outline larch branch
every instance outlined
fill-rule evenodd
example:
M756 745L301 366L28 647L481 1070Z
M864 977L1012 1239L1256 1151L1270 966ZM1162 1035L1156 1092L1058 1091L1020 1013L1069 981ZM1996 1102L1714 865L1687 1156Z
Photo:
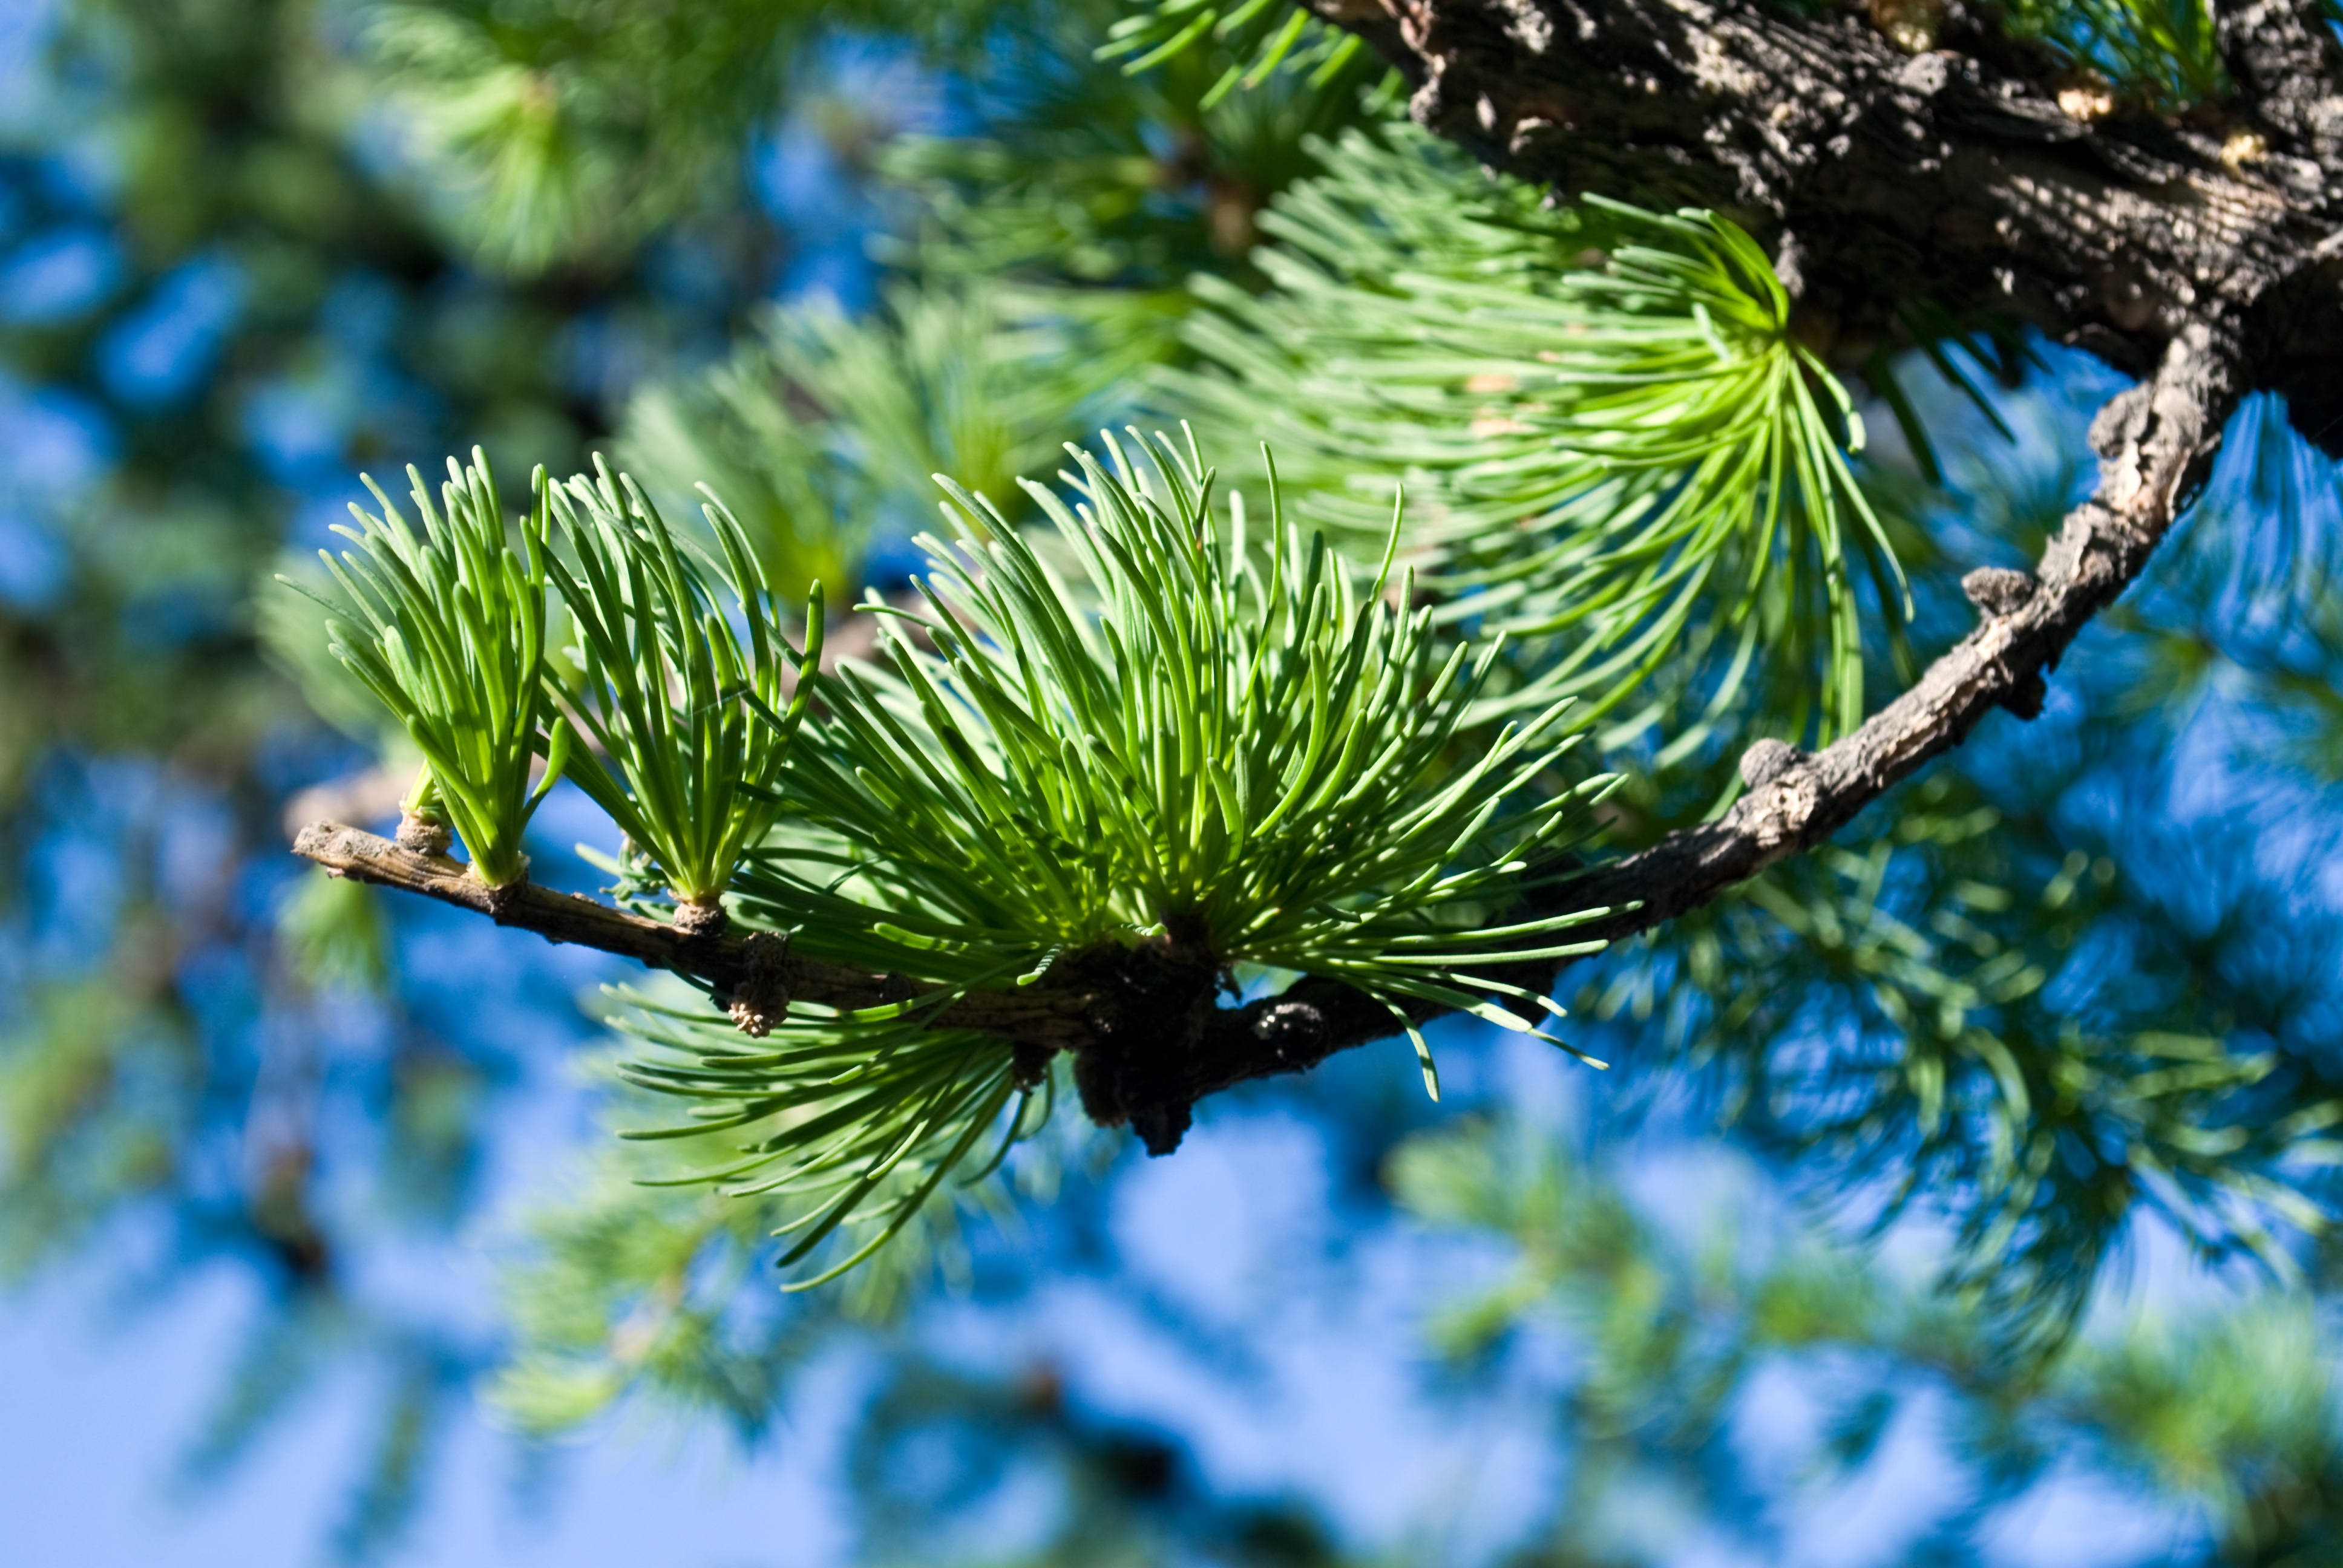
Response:
M676 972L704 984L723 1006L744 990L757 967L750 946L757 936L699 935L586 898L523 882L501 889L489 889L461 861L416 852L372 832L334 822L317 822L300 829L293 851L335 875L416 894L488 916L499 925L533 932L550 942L590 948ZM1052 1049L1073 1049L1085 1042L1080 998L1037 988L1015 992L972 994L937 1010L932 1026L977 1030ZM851 1010L910 1000L930 987L790 953L783 962L780 978L789 998Z
M1949 3L1940 47L1906 54L1845 11L1804 18L1754 0L1308 0L1321 13L1365 34L1416 81L1415 117L1528 177L1647 200L1667 194L1733 209L1767 232L1810 327L1855 359L1894 326L1893 301L1922 294L1958 311L2000 309L2145 377L2101 410L2091 434L2102 464L2096 493L2070 514L2033 572L1973 575L1981 624L1857 730L1812 757L1762 740L1742 760L1747 793L1720 821L1682 829L1545 891L1559 905L1621 910L1584 934L1614 940L1652 930L1829 837L2001 707L2031 715L2056 663L2084 628L2137 577L2207 474L2227 419L2249 391L2283 389L2306 433L2335 439L2343 419L2343 55L2306 0L2259 0L2222 10L2220 41L2241 91L2209 118L2183 122L2061 97L2046 55L1996 40ZM937 1025L983 1030L1030 1050L1072 1051L1086 1111L1101 1125L1130 1123L1154 1153L1175 1148L1199 1099L1397 1032L1385 1004L1339 982L1312 979L1238 1009L1217 1006L1215 971L1141 947L1118 962L1012 992L970 995L936 1012ZM772 973L771 950L698 935L584 899L526 886L493 894L458 866L332 823L304 829L296 850L335 872L436 898L556 940L592 946L693 977L723 1000ZM779 969L790 996L848 1008L904 999L902 980L789 957ZM1523 966L1523 981L1551 986L1557 965Z
M1583 929L1585 937L1614 940L1652 930L1786 858L1821 843L1898 782L1961 740L1994 707L2038 705L2043 679L2082 628L2137 576L2207 471L2242 383L2233 347L2205 328L2176 337L2157 377L2111 400L2092 427L2103 469L2097 494L2070 514L2029 580L1984 576L1975 592L1987 610L1977 630L1933 663L1910 689L1843 739L1813 757L1762 741L1743 760L1751 789L1720 821L1673 831L1651 847L1590 869L1546 895L1575 908L1614 907L1623 912ZM1208 980L1167 1005L1161 968L1140 950L1125 974L966 997L938 1011L934 1026L980 1030L1028 1047L1077 1051L1086 1111L1105 1125L1130 1121L1153 1151L1175 1148L1195 1101L1252 1079L1308 1069L1337 1051L1395 1034L1398 1023L1381 1001L1340 983L1312 979L1237 1010L1215 1007ZM294 850L334 873L433 898L556 941L588 946L698 979L724 1004L749 976L749 939L699 935L584 898L526 884L491 890L456 860L419 854L357 829L324 822L302 829ZM784 973L789 996L843 1008L870 1007L915 994L891 977L789 956ZM1534 978L1550 986L1557 966L1544 965Z

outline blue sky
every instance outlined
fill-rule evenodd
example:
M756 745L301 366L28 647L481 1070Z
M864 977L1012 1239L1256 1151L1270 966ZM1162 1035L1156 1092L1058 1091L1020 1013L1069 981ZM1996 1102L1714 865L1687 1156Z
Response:
M1209 1482L1234 1493L1307 1498L1354 1543L1442 1563L1476 1563L1522 1539L1561 1480L1545 1432L1553 1410L1542 1380L1517 1392L1443 1392L1419 1332L1425 1311L1487 1270L1474 1248L1393 1221L1361 1224L1334 1200L1323 1129L1308 1116L1251 1103L1207 1116L1175 1158L1129 1164L1108 1202L1119 1270L1046 1281L1013 1305L969 1302L932 1315L921 1337L939 1359L980 1370L1048 1364L1090 1412L1178 1432ZM53 1279L0 1309L0 1517L9 1520L9 1568L260 1568L316 1563L364 1450L367 1391L348 1376L332 1379L218 1485L193 1492L169 1484L257 1302L249 1277L216 1267L179 1284L170 1299L126 1308L88 1274ZM848 1342L818 1357L793 1382L784 1421L754 1453L719 1432L632 1412L558 1450L549 1473L529 1479L513 1443L476 1404L463 1410L437 1457L425 1510L400 1560L440 1568L541 1563L574 1568L820 1568L854 1562L855 1542L841 1485L842 1434L881 1368L870 1347ZM1684 1568L1871 1568L1963 1500L1936 1402L1911 1400L1852 1483L1817 1488L1801 1478L1821 1434L1815 1392L1833 1376L1827 1360L1772 1365L1752 1381L1733 1438L1775 1496L1784 1551L1755 1559L1735 1543L1684 1530L1664 1498L1614 1497L1622 1529ZM1990 1533L2009 1568L2087 1568L2147 1561L2187 1523L2077 1472L2009 1509ZM1741 1158L1657 1129L1629 1181L1645 1209L1701 1229L1767 1196ZM1585 1070L1490 1030L1473 1050L1445 1053L1460 1099L1495 1087L1508 1101L1570 1118ZM2226 1294L2160 1235L2148 1239L2127 1295L2103 1302L2103 1322ZM485 1299L486 1232L444 1255L409 1260L407 1287ZM1047 1501L1011 1483L968 1522L971 1533L1004 1549L1047 1521ZM511 1170L558 1170L568 1117L531 1117L532 1149L503 1151ZM1363 1051L1325 1071L1410 1073L1410 1062ZM1893 1265L1924 1269L1932 1246L1917 1233L1890 1244Z

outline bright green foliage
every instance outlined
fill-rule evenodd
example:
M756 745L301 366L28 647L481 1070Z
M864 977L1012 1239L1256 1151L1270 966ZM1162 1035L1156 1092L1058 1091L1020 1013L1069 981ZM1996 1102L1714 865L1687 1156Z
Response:
M807 950L961 986L1035 979L1100 947L1161 940L1195 962L1254 965L1342 977L1383 998L1463 1007L1516 1029L1529 1027L1479 998L1491 990L1529 998L1487 971L1512 960L1588 950L1555 937L1591 911L1523 916L1513 906L1548 885L1522 869L1590 830L1588 809L1608 779L1571 784L1553 772L1574 739L1557 731L1567 703L1469 743L1461 728L1494 656L1442 648L1388 569L1365 585L1321 541L1305 548L1280 513L1273 479L1266 548L1249 551L1242 498L1232 497L1225 538L1200 460L1160 438L1144 472L1111 442L1111 468L1081 452L1073 508L1040 486L1028 487L1101 603L1096 621L1031 542L955 484L960 555L926 540L939 580L920 585L931 615L913 622L936 650L891 636L892 678L867 667L840 674L846 699L793 769L789 795L836 848L785 842L742 876L743 896L801 934Z
M1712 719L1733 702L1754 659L1822 675L1822 733L1848 729L1863 717L1863 625L1854 561L1869 568L1875 602L1893 626L1906 600L1887 537L1847 467L1863 432L1845 389L1790 331L1790 302L1762 252L1735 226L1710 214L1662 216L1593 199L1579 212L1544 213L1526 187L1482 181L1417 135L1353 135L1319 151L1330 172L1284 195L1261 222L1282 244L1254 253L1277 292L1257 297L1208 278L1195 286L1218 311L1191 324L1191 340L1225 372L1177 377L1172 400L1223 424L1250 422L1278 447L1308 490L1300 508L1347 538L1372 528L1402 482L1420 498L1407 544L1424 555L1426 588L1449 599L1443 615L1546 638L1514 703L1579 695L1599 714L1628 701L1664 662L1718 657L1705 695ZM1641 711L1627 734L1660 718L1656 704Z
M1127 74L1137 75L1181 56L1207 37L1239 57L1217 77L1202 102L1208 108L1238 87L1255 88L1282 70L1292 75L1306 71L1311 86L1323 86L1364 49L1361 38L1319 20L1302 7L1264 0L1140 0L1130 15L1114 24L1096 56L1121 62Z
M774 600L740 527L711 495L703 513L722 550L722 564L700 565L633 481L598 465L595 482L577 478L546 491L577 564L575 571L557 558L548 568L574 619L576 670L558 678L564 705L602 757L579 757L573 770L578 784L653 863L679 901L707 907L719 901L745 848L759 841L775 818L779 771L810 698L822 640L823 613L820 582L809 589L803 653L791 649L779 627ZM729 605L711 589L710 575L729 591ZM746 622L747 647L729 616Z
M660 1184L715 1183L727 1199L759 1199L786 1244L778 1265L786 1269L810 1256L843 1227L850 1243L790 1290L822 1284L857 1267L927 1211L946 1181L958 1172L961 1188L974 1188L998 1168L1014 1144L1046 1123L1054 1098L1053 1079L1037 1083L1019 1070L1011 1049L995 1035L930 1027L929 1012L958 993L948 990L912 1001L848 1012L801 1002L761 1041L749 1041L699 1008L677 1009L629 993L633 1010L618 1021L621 1030L662 1051L657 1060L629 1063L622 1071L632 1084L704 1103L689 1124L620 1135L634 1139L689 1139L704 1169ZM751 1141L729 1144L711 1135L749 1129Z
M490 887L503 887L526 876L521 834L559 769L532 790L531 759L545 745L538 728L544 706L540 672L547 617L548 490L539 469L537 505L521 527L523 550L512 549L485 455L475 447L473 465L461 469L451 457L439 511L418 471L409 467L412 495L424 531L419 538L381 489L366 480L383 510L379 517L352 506L362 530L336 529L359 548L336 558L320 551L346 598L327 608L356 622L328 621L333 650L406 728L429 770L409 804L443 810L470 854L477 872Z
M1106 950L1152 941L1207 969L1245 964L1340 977L1380 997L1414 1038L1429 1091L1437 1081L1407 1003L1451 1006L1535 1034L1489 991L1554 1010L1492 968L1594 947L1555 939L1598 910L1520 915L1554 879L1522 872L1586 831L1604 779L1534 791L1573 741L1554 732L1567 702L1496 735L1453 769L1462 723L1490 661L1435 647L1423 609L1393 609L1383 576L1363 587L1321 540L1305 550L1270 498L1270 549L1246 552L1242 500L1232 498L1225 542L1201 460L1160 437L1143 472L1111 442L1111 468L1082 451L1074 507L1031 487L1100 603L1096 615L1022 535L957 484L959 552L928 538L939 581L920 585L932 614L887 641L892 667L843 670L770 795L793 814L735 880L743 915L793 933L799 950L932 986L906 1000L848 1013L803 1002L757 1044L705 1016L640 1000L626 1029L669 1053L627 1069L633 1084L706 1102L692 1122L634 1137L753 1136L690 1179L782 1202L792 1264L845 1227L854 1243L805 1283L821 1282L866 1260L986 1148L973 1182L1051 1116L1055 1083L991 1035L932 1026L932 1012L976 989L1033 982Z
M974 1182L1049 1118L1054 1086L994 1036L932 1026L931 1012L978 988L1006 989L1142 942L1208 969L1241 964L1341 977L1381 998L1414 1039L1429 1091L1437 1091L1430 1054L1404 1009L1413 1002L1455 1008L1548 1039L1486 995L1558 1009L1491 971L1511 961L1591 950L1557 938L1600 910L1522 915L1521 901L1552 890L1556 873L1523 874L1589 829L1588 809L1608 782L1552 777L1574 738L1556 734L1566 703L1483 742L1443 777L1489 660L1437 648L1426 610L1394 610L1383 576L1364 585L1320 540L1305 550L1272 500L1268 549L1249 553L1237 498L1224 542L1202 461L1160 437L1142 472L1111 441L1111 467L1081 452L1076 506L1031 487L1100 604L1095 614L1031 542L956 483L957 523L990 541L927 542L940 580L920 585L931 614L888 641L891 668L847 668L789 759L774 797L793 813L735 882L742 913L792 934L799 950L931 986L908 1000L848 1012L801 1003L762 1042L747 1042L702 1013L639 1002L625 1029L671 1054L627 1069L631 1082L707 1103L693 1121L639 1137L694 1139L748 1129L754 1140L691 1178L785 1203L786 1265L808 1257L842 1226L854 1242L806 1283L830 1279L870 1256L989 1144Z

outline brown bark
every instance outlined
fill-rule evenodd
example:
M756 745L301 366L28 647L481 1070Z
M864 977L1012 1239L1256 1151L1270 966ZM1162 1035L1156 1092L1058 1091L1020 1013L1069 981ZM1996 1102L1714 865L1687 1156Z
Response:
M2227 101L2160 115L2061 68L2043 49L2009 43L1960 3L1901 8L1926 20L1934 44L1913 54L1909 26L1879 27L1857 9L1805 17L1768 0L1307 0L1385 52L1414 85L1412 117L1500 168L1571 196L1585 190L1662 208L1692 204L1729 213L1767 243L1815 338L1849 364L1902 333L1898 310L1921 298L1960 317L2012 317L2145 376L2187 325L2225 319L2259 360L2275 346L2304 369L2343 350L2337 269L2324 250L2343 203L2343 77L2337 46L2308 0L2267 0L2221 11L2217 30L2237 92Z
M416 852L370 832L338 823L320 822L303 828L292 848L330 874L407 891L488 916L498 924L534 932L550 942L591 947L705 982L724 1010L737 1007L763 1023L769 1015L770 965L751 949L757 937L699 933L527 882L491 890L455 859ZM970 995L938 1010L935 1026L980 1030L1052 1049L1075 1049L1088 1042L1081 998L1036 988L1020 991ZM908 1000L925 989L880 975L789 954L778 975L787 997L848 1009L870 1008Z
M1650 930L1829 836L2001 706L2030 717L2064 649L2138 572L2208 471L2225 421L2249 391L2283 389L2314 440L2343 429L2343 59L2304 0L2264 0L2221 14L2218 33L2237 92L2228 103L2162 118L2058 73L2046 54L2000 41L1959 6L1906 8L1934 26L1933 41L1895 24L1910 54L1855 12L1807 18L1742 0L1307 0L1383 50L1415 82L1415 118L1524 177L1664 206L1692 202L1732 212L1771 244L1814 334L1851 359L1897 330L1897 304L1923 297L1961 316L2001 312L2147 377L2103 408L2091 433L2102 463L2097 493L2071 514L2032 574L1972 574L1981 625L1859 729L1814 757L1762 740L1742 759L1748 793L1720 821L1680 830L1544 894L1574 908L1622 910L1583 934L1614 940ZM1238 1010L1217 1006L1215 969L1182 952L1145 949L1012 994L969 997L939 1012L939 1023L988 1030L1032 1050L1075 1050L1085 1110L1103 1125L1129 1121L1155 1153L1175 1148L1196 1100L1396 1032L1383 1005L1343 985L1312 979ZM429 860L350 829L307 829L296 849L332 869L455 902L560 941L579 941L698 977L725 998L749 975L742 946L526 886L493 900L451 862ZM850 1006L880 1001L887 979L789 959L780 994ZM1521 978L1550 985L1550 963Z
M1721 821L1684 829L1551 890L1546 897L1577 910L1609 906L1622 912L1572 934L1611 940L1650 930L1785 858L1822 842L1891 786L1959 741L1996 705L2037 703L2042 672L2137 572L2210 464L2222 423L2239 396L2234 355L2209 333L2193 330L2174 343L2157 377L2111 402L2092 430L2104 467L2099 492L2073 513L2026 585L1986 576L1975 592L1992 606L1976 632L1932 665L1912 689L1840 742L1810 758L1775 741L1759 742L1743 759L1750 790ZM1239 1010L1217 1007L1214 967L1145 947L1117 964L1021 990L970 996L939 1011L937 1025L988 1030L1022 1046L1076 1050L1084 1109L1103 1125L1129 1121L1154 1153L1176 1148L1195 1101L1254 1078L1308 1069L1336 1051L1393 1034L1396 1023L1383 1004L1346 986L1313 979ZM303 830L295 850L336 873L433 897L558 941L583 944L699 979L739 1017L734 995L751 973L744 940L699 934L531 884L491 891L453 860L422 856L357 829L322 823ZM900 999L886 977L789 957L783 978L787 996L850 1008ZM1550 985L1554 965L1521 977Z

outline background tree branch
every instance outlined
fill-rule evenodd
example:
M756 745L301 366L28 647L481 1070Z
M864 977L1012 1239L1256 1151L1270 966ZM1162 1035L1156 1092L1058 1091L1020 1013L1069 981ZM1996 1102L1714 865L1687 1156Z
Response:
M1851 7L1805 16L1763 0L1307 0L1312 10L1365 36L1413 82L1412 118L1501 169L1570 196L1586 190L1663 208L1691 203L1725 211L1775 250L1779 276L1800 303L1802 333L1836 362L1851 366L1909 333L1901 313L1913 298L1931 299L1956 316L2014 318L2143 377L2187 323L2226 316L2259 344L2281 346L2299 384L2343 357L2337 275L2319 255L2343 201L2343 53L2306 0L2270 0L2222 11L2218 38L2237 85L2232 97L2173 115L2121 97L2036 45L2010 41L1959 5L1899 6L1887 30ZM2335 439L2323 421L2298 421L2311 439Z

